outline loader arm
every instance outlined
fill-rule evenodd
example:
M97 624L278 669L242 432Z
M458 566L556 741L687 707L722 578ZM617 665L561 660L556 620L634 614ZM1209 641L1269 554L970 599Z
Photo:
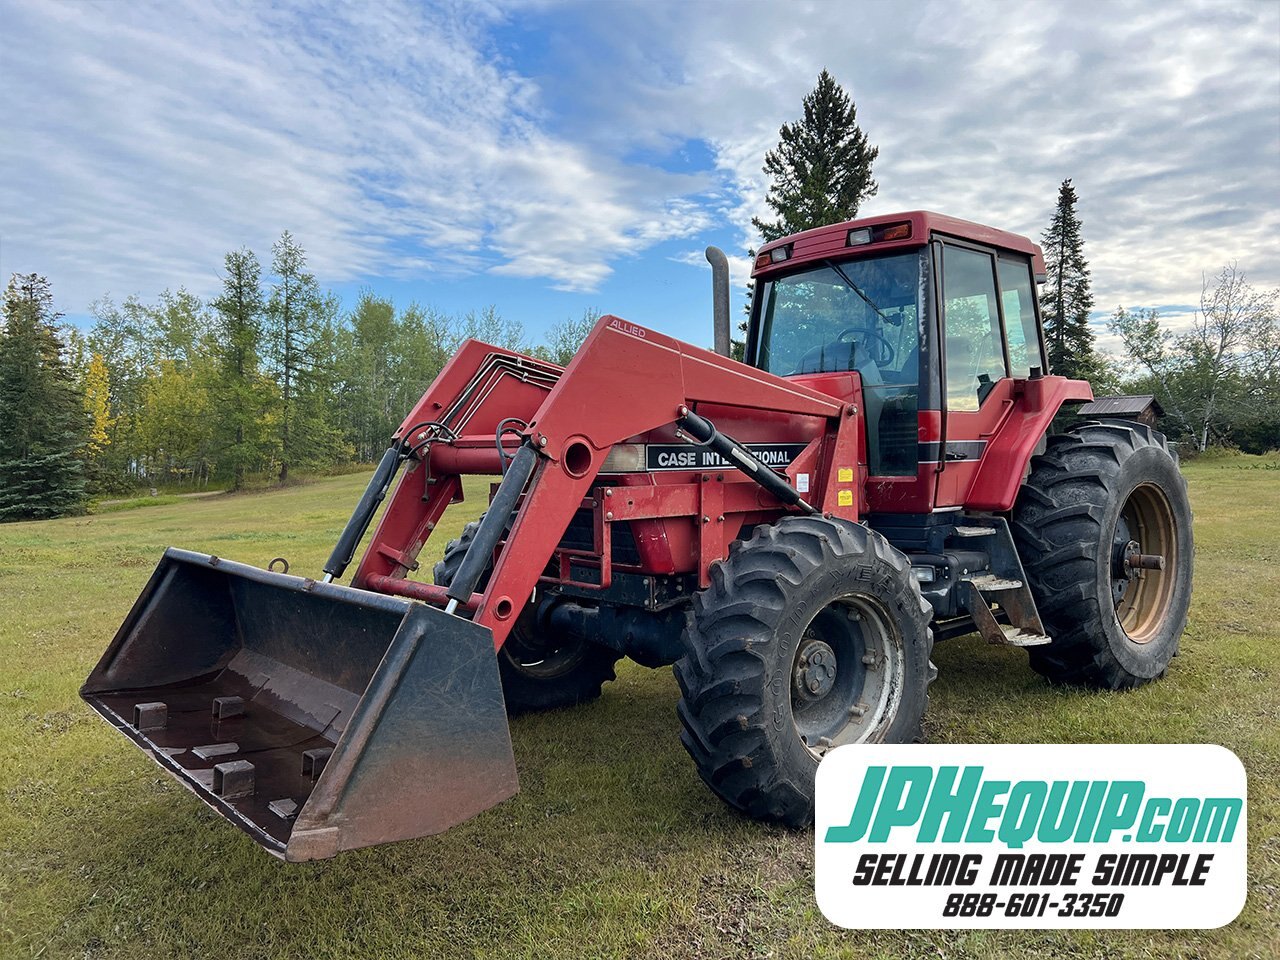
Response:
M514 620L528 600L575 512L581 507L613 445L680 420L682 411L703 403L826 420L831 433L843 425L844 404L825 395L612 316L600 319L571 363L552 384L518 384L504 390L495 388L471 411L471 422L486 425L511 416L524 420L519 439L536 452L536 462L509 533L482 594L460 602L473 611L473 621L492 630L495 648L503 646ZM449 602L444 589L401 579L413 567L426 536L461 488L455 470L497 473L502 469L493 437L469 433L437 444L402 478L354 578L354 586L413 597L442 606ZM456 407L458 393L472 390L483 344L468 344L406 421L402 436L434 414ZM544 389L540 403L533 405L537 389Z

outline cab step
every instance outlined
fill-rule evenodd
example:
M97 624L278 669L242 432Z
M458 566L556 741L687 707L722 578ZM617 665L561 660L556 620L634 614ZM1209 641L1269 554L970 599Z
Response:
M984 537L994 535L997 531L994 527L969 525L956 525L953 529L950 535L956 537L965 538Z
M960 589L960 603L969 614L977 630L989 643L1017 647L1041 646L1053 642L1044 627L1031 594L1006 521L1002 518L969 518L970 522L956 526L956 536L990 536L994 539L983 545L990 559L990 567L963 575L960 581L968 586Z
M1006 578L987 573L966 576L962 578L982 593L996 593L1006 591L1023 589L1023 581L1015 579Z
M1005 638L1003 642L1008 645L1023 647L1041 646L1052 642L1052 638L1044 634L1030 631L1014 626L1006 624L997 624Z

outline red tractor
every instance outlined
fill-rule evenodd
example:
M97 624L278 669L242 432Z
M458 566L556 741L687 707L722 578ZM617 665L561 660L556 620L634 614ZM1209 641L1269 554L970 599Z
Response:
M727 271L719 251L707 251L716 272L716 353L611 316L602 318L566 368L469 340L401 425L318 581L171 548L81 693L95 709L204 800L276 854L293 861L444 830L518 790L506 715L593 700L623 655L647 666L675 665L683 741L701 777L724 801L756 818L801 825L812 819L814 774L824 751L843 744L917 741L926 707L934 641L976 631L992 643L1027 647L1032 667L1053 681L1122 690L1160 677L1174 655L1188 614L1193 547L1187 488L1163 435L1137 422L1099 421L1048 433L1064 404L1092 399L1090 385L1048 372L1035 287L1045 268L1039 247L1022 237L933 213L914 212L823 227L765 245L758 255L744 363L729 359ZM484 516L447 547L430 583L415 575L423 545L470 474L499 476ZM348 587L337 585L398 472L401 476Z

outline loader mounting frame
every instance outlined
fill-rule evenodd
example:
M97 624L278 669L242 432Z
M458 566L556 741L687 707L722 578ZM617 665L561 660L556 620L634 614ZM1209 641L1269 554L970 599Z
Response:
M855 406L608 315L598 323L562 376L550 365L472 341L466 344L403 423L395 442L417 447L353 578L353 585L444 606L456 598L458 609L492 632L495 648L501 648L519 612L541 584L605 590L613 583L613 527L620 522L689 518L695 529L698 583L707 586L711 564L722 557L749 517L775 516L789 505L733 467L694 472L688 481L599 487L612 449L634 437L667 428L679 439L679 423L699 409L740 410L806 425L808 441L786 471L789 478L805 472L816 479L805 495L768 470L784 498L791 489L796 509L856 519L860 508L852 484L823 483L826 463L857 463L858 430ZM499 488L519 484L511 500L518 505L493 560L485 589L465 596L408 578L423 545L448 505L461 497L461 472L500 474L506 462L494 437L502 420L523 422L517 447L505 443L504 452L523 448L537 453L529 482L509 471ZM578 510L591 511L594 540L590 549L561 546L563 533ZM583 568L594 568L594 577L583 578ZM477 397L464 407L462 397Z

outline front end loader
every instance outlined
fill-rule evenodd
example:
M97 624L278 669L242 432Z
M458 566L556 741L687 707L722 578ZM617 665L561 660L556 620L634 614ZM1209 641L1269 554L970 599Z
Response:
M1032 666L1052 680L1119 689L1159 677L1175 651L1186 619L1193 545L1184 483L1163 436L1142 425L1091 421L1060 437L1047 434L1063 404L1091 399L1089 384L1048 374L1034 284L1044 265L1038 247L1019 236L922 211L825 227L767 245L759 254L745 362L729 360L727 294L719 251L715 353L615 317L603 316L566 368L474 341L465 343L398 429L318 580L171 548L81 692L88 704L196 794L273 853L293 862L446 830L510 796L519 788L506 717L593 700L624 655L646 666L675 665L683 742L703 780L726 802L755 818L803 826L812 816L815 767L834 745L920 739L935 640L977 631L990 642L1029 648ZM497 477L486 512L446 548L428 583L416 559L449 505L462 500L462 475ZM387 504L349 583L340 585L383 500Z

